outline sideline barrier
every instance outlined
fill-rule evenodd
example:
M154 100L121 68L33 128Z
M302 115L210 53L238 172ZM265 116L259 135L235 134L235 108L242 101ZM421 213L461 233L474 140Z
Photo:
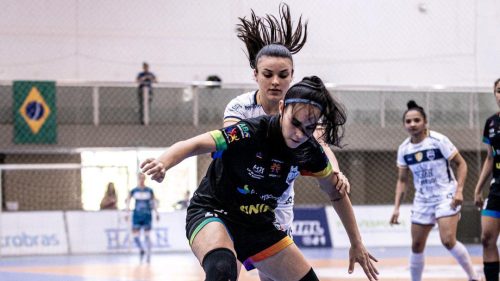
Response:
M126 253L136 251L132 238L130 226L131 222L125 220L126 213L122 211L100 211L96 212L74 211L55 211L53 212L5 212L1 214L0 226L2 230L0 249L1 255L83 254ZM332 206L313 208L295 208L295 219L292 233L295 243L301 248L345 248L350 246L345 230L333 208ZM411 246L410 229L411 225L410 220L411 205L403 205L400 209L400 225L390 227L388 223L394 206L354 206L354 210L358 224L365 246L372 247ZM185 222L186 210L160 213L160 221L153 221L153 228L151 232L152 248L154 252L187 251L190 250L185 234ZM426 245L441 245L438 231L436 227L431 231Z
M122 211L100 211L96 212L74 211L56 211L52 212L6 212L2 213L1 225L2 233L0 249L1 255L33 255L56 254L123 253L136 251L135 246L132 241L130 222L125 220L126 213ZM184 231L186 210L164 213L160 213L160 221L154 220L151 232L152 249L154 252L189 251L189 247Z
M376 247L381 246L385 247L402 246L406 246L411 247L411 223L410 219L411 211L411 205L402 205L400 208L399 225L391 226L389 223L394 207L391 205L374 206L356 205L354 211L363 242L366 247ZM334 248L341 248L350 247L349 239L341 222L334 210L332 206L327 206L325 210L327 214ZM441 245L437 225L430 232L426 245Z

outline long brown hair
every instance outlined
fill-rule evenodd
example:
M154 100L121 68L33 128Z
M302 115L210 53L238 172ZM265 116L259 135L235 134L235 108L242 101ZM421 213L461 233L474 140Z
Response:
M258 17L252 9L250 19L244 18L237 18L241 21L237 26L237 37L245 43L247 49L249 62L252 69L256 69L257 63L260 57L265 56L289 58L293 63L292 54L298 53L304 45L307 39L307 20L303 25L302 20L302 16L300 16L295 30L294 30L291 18L290 9L286 3L280 4L279 20L273 15L267 14L263 17Z

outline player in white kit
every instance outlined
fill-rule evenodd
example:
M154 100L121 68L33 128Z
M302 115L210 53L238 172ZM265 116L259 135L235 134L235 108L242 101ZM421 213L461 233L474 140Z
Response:
M412 251L410 257L410 269L412 281L421 281L424 264L424 248L430 231L437 221L442 243L462 267L468 276L469 280L479 280L478 274L474 271L471 259L464 245L456 240L456 234L460 211L463 200L463 189L467 171L467 164L457 149L445 135L427 129L427 119L424 109L417 105L414 101L410 101L403 118L405 128L410 136L399 147L397 157L397 164L399 169L396 187L395 206L390 222L392 224L398 224L399 209L409 178L409 170L413 174L415 190L411 219ZM457 168L457 179L450 166L450 161L455 163Z

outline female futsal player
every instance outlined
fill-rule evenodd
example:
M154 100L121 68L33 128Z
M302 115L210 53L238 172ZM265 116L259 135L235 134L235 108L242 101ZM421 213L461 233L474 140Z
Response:
M438 223L441 242L449 251L467 273L469 280L480 280L474 271L471 259L464 245L456 240L457 225L463 197L462 193L467 171L467 165L457 149L445 135L427 129L427 119L424 109L413 101L409 101L407 110L403 116L404 126L410 136L399 146L397 160L397 164L399 168L395 199L395 208L389 223L398 225L399 209L409 178L409 170L413 173L415 192L411 219L412 251L410 257L410 269L412 281L421 281L424 265L424 249L429 233L436 222ZM449 164L451 160L457 165L457 180Z
M500 148L500 113L497 113L486 120L483 135L483 142L487 144L487 155L482 168L481 173L475 188L475 203L477 207L482 208L483 206L482 190L485 183L488 178L493 175L490 185L490 189L484 210L482 210L482 216L481 220L482 232L481 239L483 247L483 253L484 273L487 281L499 281L499 256L497 244L500 228L500 154L497 152ZM500 105L500 78L494 82L494 93L498 107Z
M243 120L234 125L197 136L173 145L157 159L147 159L141 165L142 171L151 176L152 180L162 181L166 171L187 157L214 151L214 159L194 195L188 208L186 231L193 252L205 270L206 280L237 280L237 258L249 270L255 267L271 278L277 280L318 280L312 268L293 241L286 233L276 228L274 210L278 200L289 185L300 174L316 177L322 189L329 197L346 230L351 242L349 265L349 272L353 272L354 262L359 262L369 280L377 280L378 272L371 261L376 259L369 254L362 243L349 198L335 188L338 179L322 149L312 135L319 121L323 122L325 128L323 138L326 143L339 146L345 122L345 115L341 105L332 98L320 79L314 76L303 80L290 88L284 98L279 104L279 114Z
M307 22L302 26L302 16L298 21L297 26L294 31L289 9L286 4L280 5L279 20L270 14L260 18L252 11L250 19L240 18L241 23L237 26L238 36L246 45L250 66L254 71L254 76L259 88L258 90L245 93L231 100L226 107L224 114L224 126L232 125L241 120L266 115L273 115L279 113L278 104L289 88L293 78L294 67L292 55L298 53L305 44L307 37ZM277 222L277 227L290 234L293 217L294 189L293 182L278 201L278 205L275 211ZM333 153L327 144L321 140L321 131L319 127L315 135L322 146L339 178L339 187L348 191L350 187L347 178L339 170L337 161Z

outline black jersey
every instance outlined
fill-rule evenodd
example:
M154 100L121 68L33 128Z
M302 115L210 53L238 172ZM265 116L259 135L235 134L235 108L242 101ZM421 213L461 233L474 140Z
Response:
M202 205L221 208L233 222L253 225L274 222L274 209L277 205L277 201L283 193L299 174L318 177L328 176L333 170L321 147L313 137L295 149L288 148L282 135L278 116L260 116L260 117L243 120L231 126L210 132L216 143L217 151L205 177L196 191L193 199L198 205Z
M500 119L499 112L486 120L483 135L483 142L491 146L493 153L494 160L493 163L493 176L490 189L490 195L500 196Z

